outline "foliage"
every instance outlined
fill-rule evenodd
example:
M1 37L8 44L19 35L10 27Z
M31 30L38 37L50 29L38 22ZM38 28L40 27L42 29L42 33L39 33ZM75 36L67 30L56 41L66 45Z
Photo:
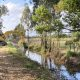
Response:
M23 25L22 24L18 24L15 29L14 28L13 34L20 37L21 36L25 36L25 30Z
M35 15L32 16L33 21L34 21L37 23L45 21L43 22L49 22L49 19L51 19L51 16L48 10L45 6L42 5L38 7L35 11Z
M37 23L35 27L36 30L40 33L44 32L42 31L47 31L51 28L50 27L51 16L47 8L44 8L46 7L42 5L38 7L35 11L35 15L32 15L33 22L34 21Z
M18 46L23 46L23 43L27 43L28 42L24 39L26 38L23 38L18 41Z
M7 7L3 5L1 6L0 7L0 18L3 14L4 16L8 11Z
M35 51L39 53L40 53L41 49L41 46L38 44L31 44L30 43L29 48L31 51Z
M71 12L69 13L75 12L79 12L80 10L80 1L78 0L60 0L56 7L56 10L60 11L65 10Z
M76 32L79 28L80 24L79 25L80 20L80 16L77 14L71 13L67 13L65 17L62 19L69 24L67 25L70 26L73 31L76 30Z
M72 35L74 42L78 42L80 39L80 32L77 31L77 32L72 33Z
M70 40L69 40L65 42L65 45L70 45L74 43Z
M3 34L6 36L6 37L13 33L13 31L8 31Z
M0 30L3 26L1 16L2 18L2 16L7 14L8 10L6 6L2 5L1 7L0 5L0 21L1 19L0 24Z
M54 4L58 3L60 0L33 0L34 4L35 2L35 7L37 7L39 5L44 4L46 7L46 5L51 6Z
M22 15L21 20L22 23L26 25L27 28L29 28L31 24L31 13L29 8L28 5L25 5Z
M68 59L70 57L76 57L77 55L77 53L76 52L68 51L67 50L67 55Z
M54 30L58 32L60 32L64 27L62 23L59 19L54 19L52 23L53 25Z
M1 35L0 37L0 41L4 41L5 40Z
M18 24L15 28L14 30L8 31L4 33L4 34L7 40L8 39L11 37L11 40L16 39L18 40L19 39L22 37L25 37L25 30L23 25L22 24Z
M0 40L4 41L5 37L1 30L1 29L3 26L1 17L6 14L7 14L8 10L6 6L2 5L1 7L0 5Z
M45 31L47 32L51 30L51 26L50 28L51 25L43 23L43 24L36 25L35 28L36 31L41 34Z
M28 46L26 42L23 42L23 47L26 49L28 49Z

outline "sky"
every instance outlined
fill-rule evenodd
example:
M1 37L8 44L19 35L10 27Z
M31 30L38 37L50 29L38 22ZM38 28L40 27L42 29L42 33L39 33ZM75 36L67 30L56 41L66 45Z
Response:
M34 9L32 8L33 6L32 2L31 4L32 0L3 0L5 1L1 0L0 1L0 5L4 5L2 4L6 5L9 11L8 14L2 17L3 21L3 26L5 27L2 28L3 32L9 31L14 29L16 25L18 25L19 24L22 13L25 3L27 3L28 4L31 11ZM31 35L34 35L35 33L36 32L32 32Z

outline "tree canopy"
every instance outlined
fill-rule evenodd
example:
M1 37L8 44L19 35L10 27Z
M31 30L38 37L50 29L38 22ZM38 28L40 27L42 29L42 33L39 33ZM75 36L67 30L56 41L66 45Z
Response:
M79 12L80 12L80 0L60 0L59 2L55 7L56 10L59 11L65 10L71 12L69 13L74 12L76 12L74 13Z
M1 6L0 7L0 18L3 14L4 16L8 11L7 7L3 5Z
M49 6L50 6L59 2L61 0L33 0L33 2L37 5L44 4L45 5L49 4Z
M28 5L25 5L24 9L22 14L21 21L22 24L26 25L27 28L29 28L31 24L31 13Z
M42 30L42 32L45 31L46 31L50 29L50 27L51 15L48 10L45 6L42 5L38 7L35 11L35 15L32 16L33 21L37 22L36 23L35 29L39 32L40 30L40 34Z
M2 24L2 19L1 18L2 16L7 14L8 10L6 6L2 5L1 7L0 5L0 29L1 29L3 25Z

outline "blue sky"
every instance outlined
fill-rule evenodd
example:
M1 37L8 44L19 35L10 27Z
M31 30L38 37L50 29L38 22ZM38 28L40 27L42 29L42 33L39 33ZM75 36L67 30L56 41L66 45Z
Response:
M21 4L21 5L25 4L25 2L29 4L31 4L29 3L33 1L31 0L0 0L0 3L6 3L11 2L17 4Z
M27 3L28 4L31 11L32 11L33 7L32 9L33 5L34 4L29 3L33 0L25 0L27 1L23 0L3 0L5 1L0 0L0 5L4 4L5 5L6 5L9 11L8 15L6 15L2 17L3 21L3 24L4 28L2 29L4 33L5 32L11 30L13 30L15 27L20 21L20 20L22 13L25 3ZM31 35L34 35L35 33L36 32L32 32Z

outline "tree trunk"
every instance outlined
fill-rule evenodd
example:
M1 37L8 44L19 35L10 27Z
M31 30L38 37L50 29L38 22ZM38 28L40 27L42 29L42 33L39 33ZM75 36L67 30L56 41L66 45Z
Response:
M49 46L49 52L51 52L51 47L52 49L51 44L52 40L51 33L50 31L50 39L49 43L50 41Z
M51 70L52 68L52 61L50 57L49 58L50 65L49 66Z
M44 42L45 54L47 51L47 41L46 36L47 38L47 33L45 31L45 36L43 37L45 37Z
M28 41L28 56L29 54L29 29L26 31L28 31L27 35Z
M71 50L71 43L70 45L70 52Z
M60 45L59 40L59 32L57 32L57 49L59 54L59 49Z
M74 53L75 51L75 42L74 44Z
M41 47L42 47L44 43L43 42L43 33L41 36Z
M43 32L43 44L42 45L44 46L42 46L44 50L44 53L43 51L44 56L43 57L45 58L43 62L44 62L44 67L46 67L48 65L46 64L47 60L46 56L47 50L47 32Z

